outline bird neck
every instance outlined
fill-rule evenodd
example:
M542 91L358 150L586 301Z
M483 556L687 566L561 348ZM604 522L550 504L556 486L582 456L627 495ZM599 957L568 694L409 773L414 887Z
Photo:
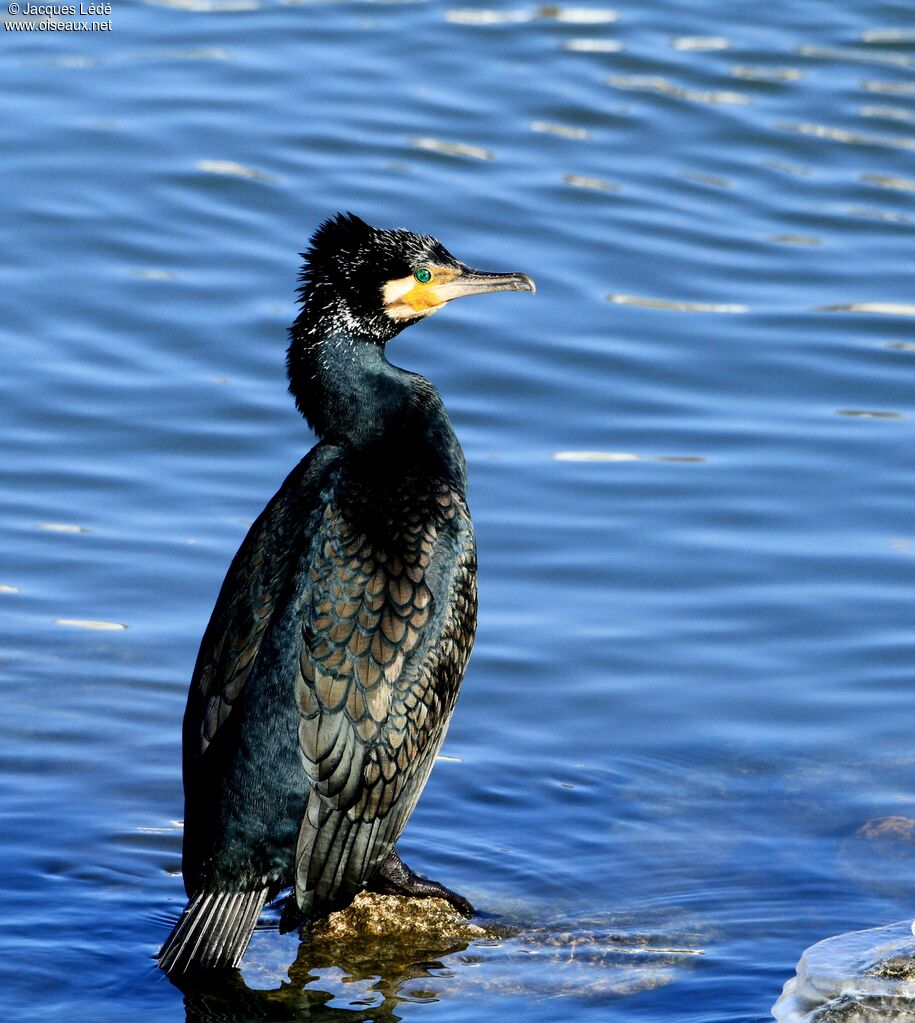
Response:
M322 440L347 447L366 464L387 473L398 467L405 473L420 472L447 476L463 489L467 482L464 457L438 392L428 380L390 364L383 345L363 336L356 330L336 324L328 330L302 330L299 320L292 328L288 357L289 388L301 413Z

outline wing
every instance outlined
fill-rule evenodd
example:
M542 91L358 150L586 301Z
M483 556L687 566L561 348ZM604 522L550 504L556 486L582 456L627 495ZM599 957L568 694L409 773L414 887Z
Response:
M317 445L292 472L252 526L230 565L202 640L190 686L183 728L183 765L185 796L185 821L183 872L189 892L194 889L206 841L215 829L212 820L219 795L211 789L220 772L211 746L218 733L226 731L226 725L255 665L265 636L285 600L309 533L309 522L320 517L322 488L338 452L331 446Z
M298 907L306 915L363 886L393 847L422 790L446 730L471 649L476 621L476 561L473 531L463 498L445 483L420 498L406 490L392 504L398 515L360 506L360 497L345 494L325 509L309 569L308 597L302 606L302 644L295 686L300 715L299 742L302 759L312 783L296 849L295 884ZM378 528L366 528L374 512Z

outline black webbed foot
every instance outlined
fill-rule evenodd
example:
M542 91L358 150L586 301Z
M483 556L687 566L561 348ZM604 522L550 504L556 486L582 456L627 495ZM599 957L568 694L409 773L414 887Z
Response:
M438 882L419 876L404 863L393 849L370 883L368 890L381 894L393 894L421 898L435 897L445 900L459 913L468 918L475 915L476 911L467 899Z
M291 892L283 902L279 925L279 930L281 934L299 930L303 938L309 938L313 922L299 910L294 892Z

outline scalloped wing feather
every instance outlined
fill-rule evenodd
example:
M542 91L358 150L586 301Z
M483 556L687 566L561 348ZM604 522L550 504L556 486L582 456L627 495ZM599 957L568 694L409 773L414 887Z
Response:
M391 850L416 803L445 734L472 645L476 618L475 546L469 517L462 497L444 483L422 499L414 497L406 515L378 530L386 539L384 548L374 542L364 527L367 509L348 507L345 499L326 508L309 566L309 596L305 601L296 695L300 713L299 742L302 759L313 785L297 842L295 877L297 902L304 913L364 884Z

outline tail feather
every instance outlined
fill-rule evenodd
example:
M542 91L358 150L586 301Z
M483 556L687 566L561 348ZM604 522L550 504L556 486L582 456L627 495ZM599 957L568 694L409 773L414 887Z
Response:
M166 973L184 973L194 969L209 969L232 968L238 965L247 947L268 894L268 887L263 889L239 893L202 891L196 894L189 902L176 925L157 955L159 965Z

